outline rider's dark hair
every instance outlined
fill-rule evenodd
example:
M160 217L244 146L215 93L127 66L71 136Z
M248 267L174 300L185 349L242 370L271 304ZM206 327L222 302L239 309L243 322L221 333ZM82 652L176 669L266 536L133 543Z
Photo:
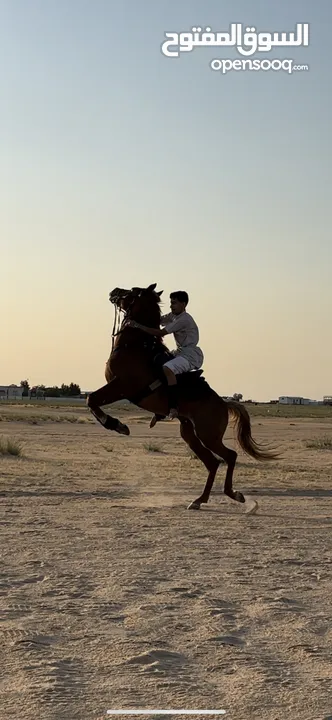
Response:
M189 301L189 297L186 291L183 291L179 290L181 291L176 291L171 293L170 295L170 299L175 299L182 303L186 303L184 304L187 305Z

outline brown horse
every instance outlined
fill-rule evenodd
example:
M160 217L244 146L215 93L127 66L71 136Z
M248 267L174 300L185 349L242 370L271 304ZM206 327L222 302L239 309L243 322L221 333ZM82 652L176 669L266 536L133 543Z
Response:
M134 288L127 290L116 288L110 294L110 299L116 309L120 308L127 313L120 330L116 335L114 347L106 364L105 375L108 384L89 395L87 403L93 415L105 428L129 436L128 427L103 411L101 407L125 399L142 408L159 415L168 415L167 390L160 367L160 361L167 352L162 339L145 333L139 329L126 326L127 318L153 328L160 328L160 297L163 292L156 292L154 284L146 288ZM225 446L222 441L230 416L235 419L239 444L248 455L257 460L264 461L276 459L278 455L259 446L252 437L250 418L246 408L236 401L222 399L201 376L201 371L191 371L178 376L180 433L183 439L208 470L208 477L202 494L189 505L189 509L199 509L202 503L207 503L219 465L224 460L227 465L224 492L230 498L241 503L246 503L243 493L232 490L233 474L238 452ZM249 511L255 511L258 507L256 502L254 507L250 507Z

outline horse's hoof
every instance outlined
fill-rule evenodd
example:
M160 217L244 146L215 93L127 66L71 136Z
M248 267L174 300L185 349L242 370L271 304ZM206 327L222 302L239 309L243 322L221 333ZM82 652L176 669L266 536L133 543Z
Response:
M254 515L256 514L258 509L258 505L257 501L250 499L246 501L247 510L246 508L245 510L245 514L248 515Z
M235 491L234 494L233 499L236 501L241 503L245 503L245 499L244 495L240 492L239 491Z
M200 510L200 503L196 501L194 501L186 508L189 510Z
M129 429L126 425L119 422L117 429L117 432L120 434L128 436L130 435L130 431Z

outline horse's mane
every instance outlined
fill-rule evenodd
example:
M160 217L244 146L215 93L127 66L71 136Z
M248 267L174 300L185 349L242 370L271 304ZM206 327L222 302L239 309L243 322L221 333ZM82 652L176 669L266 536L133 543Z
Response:
M161 302L161 298L158 293L153 291L146 295L142 295L140 299L140 307L136 310L134 318L143 325L156 328L160 328L160 321L162 313L160 308ZM153 337L146 334L145 337L146 342L149 337L155 348L159 346L161 349L165 349L164 339L160 337Z
M155 313L155 318L151 317L154 327L160 327L160 320L162 315L161 306L162 301L160 296L157 292L153 291L150 295L154 302L154 306L152 306L152 301L150 304L151 310L153 309ZM163 337L154 337L154 343L155 347L160 347L160 350L165 350L165 343Z
M151 295L156 304L151 308L151 312L153 309L155 312L155 318L151 316L152 326L160 328L160 320L162 314L160 304L161 306L161 299L158 293L153 292ZM161 349L164 349L165 345L162 337L155 337L154 340L155 347L159 345ZM152 306L152 302L151 305Z
M152 320L153 324L158 321L158 327L160 323L161 313L160 305L161 303L161 299L157 293L153 292L147 296L141 296L144 303L144 307L142 309L142 315L146 313L146 318L145 318L147 322Z

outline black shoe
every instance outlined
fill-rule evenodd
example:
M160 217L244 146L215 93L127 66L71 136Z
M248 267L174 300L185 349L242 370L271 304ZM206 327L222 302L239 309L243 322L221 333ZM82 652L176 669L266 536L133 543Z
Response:
M176 418L178 418L178 410L175 408L170 408L169 415L169 419L172 420Z
M153 428L156 424L159 421L164 420L166 416L165 415L155 414L151 420L150 424L150 428Z

